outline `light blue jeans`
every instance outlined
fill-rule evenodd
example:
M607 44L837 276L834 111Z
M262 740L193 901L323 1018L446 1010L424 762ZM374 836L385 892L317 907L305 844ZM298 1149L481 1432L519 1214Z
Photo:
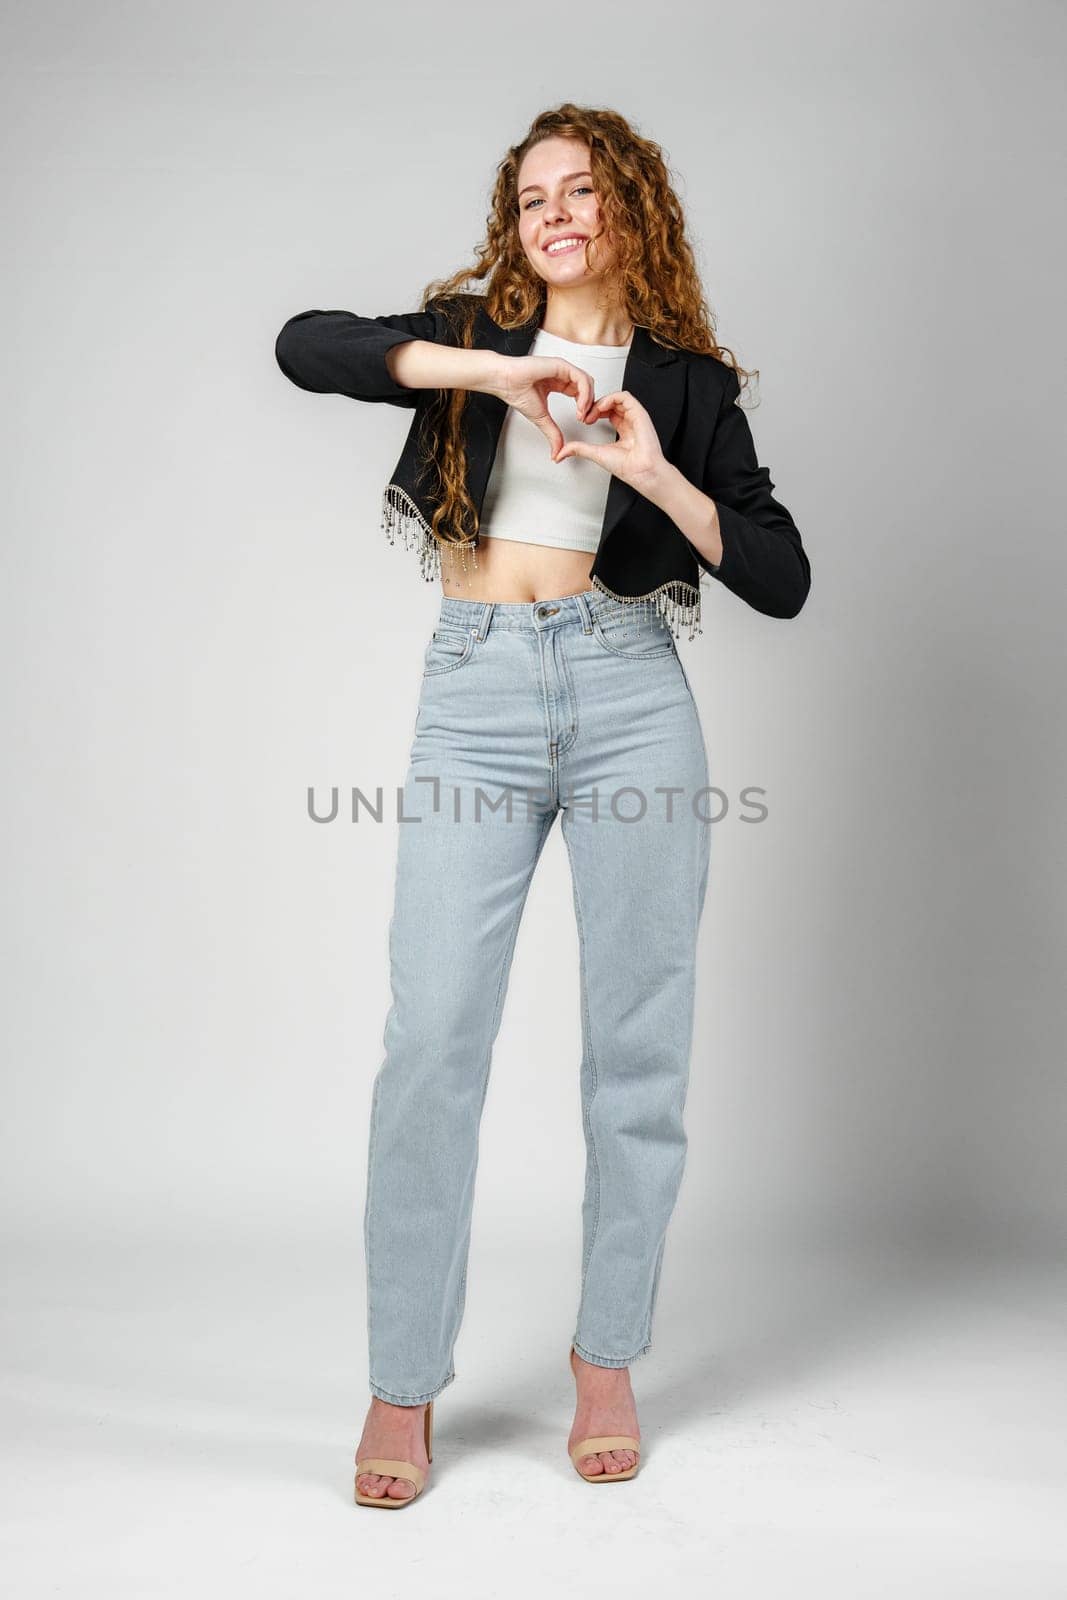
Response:
M707 885L712 810L706 749L697 708L669 625L591 590L549 601L510 604L442 597L436 626L427 645L415 734L403 791L389 947L392 999L384 1031L385 1056L372 1086L365 1220L370 1392L393 1404L418 1405L434 1397L454 1379L453 1353L464 1310L480 1124L516 937L533 873L557 811L568 852L579 941L582 1042L580 1081L586 1156L581 1290L573 1343L584 1360L607 1367L624 1367L648 1351L667 1228L679 1191L688 1143L683 1123L692 1040L697 936Z

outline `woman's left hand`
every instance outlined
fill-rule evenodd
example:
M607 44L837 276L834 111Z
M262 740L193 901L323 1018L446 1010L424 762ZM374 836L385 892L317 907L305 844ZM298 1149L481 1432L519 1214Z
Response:
M609 421L619 436L615 443L595 444L582 441L567 441L553 458L556 463L571 455L591 460L636 489L654 480L666 465L657 433L647 410L627 391L619 391L594 400L581 420L588 424L601 420Z

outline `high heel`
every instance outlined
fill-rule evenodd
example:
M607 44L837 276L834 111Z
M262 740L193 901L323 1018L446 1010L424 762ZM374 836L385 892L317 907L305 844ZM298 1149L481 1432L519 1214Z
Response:
M640 1464L640 1440L634 1436L616 1435L612 1436L595 1436L578 1441L570 1450L570 1456L577 1472L587 1483L616 1482L632 1478L637 1474ZM617 1450L631 1450L636 1458L632 1466L619 1472L602 1471L595 1475L582 1472L579 1462L587 1456ZM569 1351L569 1357L572 1373L577 1381L573 1358L576 1353L572 1344Z
M402 1460L383 1458L366 1458L356 1462L356 1477L355 1500L358 1505L388 1508L398 1508L408 1505L420 1495L426 1482L426 1473L414 1463ZM387 1493L377 1496L362 1494L358 1487L358 1478L365 1473L383 1475L410 1480L415 1486L415 1493L407 1497L394 1497ZM428 1462L432 1462L433 1400L427 1402L424 1420L426 1453Z

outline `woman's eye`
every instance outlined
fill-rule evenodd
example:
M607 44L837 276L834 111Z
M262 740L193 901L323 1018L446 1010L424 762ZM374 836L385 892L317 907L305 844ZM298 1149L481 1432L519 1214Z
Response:
M580 185L570 192L575 193L583 190L592 194L593 191L591 186L584 185ZM535 197L525 204L524 209L529 210L537 201L537 197Z

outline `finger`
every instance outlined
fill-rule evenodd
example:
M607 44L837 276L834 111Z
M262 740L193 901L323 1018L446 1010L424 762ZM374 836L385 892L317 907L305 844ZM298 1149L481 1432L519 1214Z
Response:
M615 429L617 439L621 437L625 431L632 431L633 424L622 409L601 399L595 402L586 415L580 419L586 426L591 426L602 420Z
M603 417L615 412L625 415L634 406L633 398L626 390L602 396L595 400L588 414L584 420L588 421L598 417Z
M588 374L582 372L581 394L578 413L581 420L586 420L590 414L591 408L595 405L593 381Z
M560 461L574 457L589 459L610 471L609 463L603 453L604 447L585 444L577 441L568 441L554 460Z
M563 443L563 435L561 430L550 413L546 413L545 418L536 424L549 442L551 455L554 457Z
M600 413L600 409L603 403L602 399L595 399L590 404L587 411L581 420L589 422L595 419Z
M567 458L570 455L576 453L576 449L573 442L568 441L552 451L552 458L553 462L557 462Z
M560 381L556 386L556 390L574 399L578 420L583 421L587 420L589 407L592 400L592 386L591 381L585 379L583 374L581 381L577 380L564 382Z
M591 375L584 370L568 362L561 363L569 382L566 392L575 398L578 417L583 420L593 399L594 385Z
M614 407L625 412L631 412L639 408L638 403L630 392L625 390L617 392L609 397Z

